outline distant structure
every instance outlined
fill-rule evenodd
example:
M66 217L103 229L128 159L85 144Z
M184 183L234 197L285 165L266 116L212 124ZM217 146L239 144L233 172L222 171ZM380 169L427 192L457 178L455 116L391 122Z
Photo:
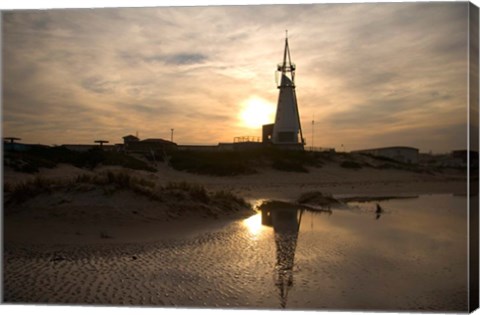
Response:
M417 148L402 146L394 146L392 147L387 147L370 149L351 151L351 153L357 153L370 154L374 156L384 157L389 158L396 161L404 163L418 164L419 158L419 151Z
M7 142L11 144L15 143L15 141L17 141L21 140L21 138L13 137L4 137L4 142Z
M129 145L127 144L134 142L138 142L139 140L138 136L128 135L123 137L124 143L125 145Z
M136 153L142 153L155 154L157 155L162 154L166 151L172 150L177 148L177 144L173 142L166 140L158 138L152 138L141 140L137 137L132 135L128 135L123 137L124 142L123 145L123 150L127 152Z
M479 161L478 156L478 151L458 150L454 150L449 153L434 154L430 153L423 153L419 154L419 164L428 165L437 167L464 168L470 167L478 170L478 165Z
M27 145L21 143L15 142L21 140L21 138L13 137L4 137L3 140L3 149L6 151L25 151L29 149L30 147Z
M109 141L107 140L95 140L94 143L98 143L100 148L103 149L104 144L109 143Z
M277 65L277 75L280 75L280 83L277 79L277 88L280 90L274 124L264 125L262 129L262 138L263 142L289 149L304 149L304 141L301 126L295 88L295 72L296 68L295 64L291 62L288 40L288 32L285 41L285 45L283 59L283 63Z
M452 157L458 165L463 166L477 167L478 169L479 156L477 151L461 150L453 150L451 154Z

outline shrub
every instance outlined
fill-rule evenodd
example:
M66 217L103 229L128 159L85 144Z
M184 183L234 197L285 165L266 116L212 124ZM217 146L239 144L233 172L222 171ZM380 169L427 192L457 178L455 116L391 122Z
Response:
M255 173L249 162L250 159L245 155L245 152L224 152L222 151L216 152L182 151L175 152L172 152L172 156L170 160L170 164L174 169L194 173L218 176L229 176Z
M217 215L218 211L237 211L242 208L247 208L251 209L251 207L243 198L239 197L228 191L219 191L211 193L206 190L204 186L185 182L170 182L160 189L154 191L155 183L144 179L139 178L123 172L113 172L109 171L98 175L82 174L71 180L67 181L54 181L39 177L29 181L20 183L16 185L9 184L4 187L6 194L7 205L12 202L21 203L41 193L48 193L58 190L68 191L72 189L76 192L87 192L97 187L101 187L105 195L109 196L115 193L117 189L129 190L136 194L144 196L156 201L166 201L168 205L177 209L194 209ZM172 203L172 197L178 199L176 203ZM9 208L9 212L14 208ZM197 204L191 204L192 201Z
M230 204L235 204L239 206L246 207L250 207L250 204L245 201L246 200L242 198L235 195L231 192L230 191L220 190L222 191L218 191L213 194L212 199L216 202L218 202Z
M15 185L9 186L9 195L7 201L7 203L13 202L17 203L21 203L25 201L30 198L34 197L42 193L51 193L56 183L54 181L50 180L40 177L35 177L33 180L22 182Z
M73 182L76 183L94 183L95 176L94 176L84 173L85 174L81 174L76 177Z
M4 160L4 165L11 167L17 172L30 173L30 174L38 172L40 167L47 168L52 168L56 166L56 163L47 159L42 158L30 155L24 152L18 153L20 152L6 152Z
M259 210L271 211L278 210L297 210L298 206L292 203L282 201L274 200L268 200L270 201L265 201L261 203L258 207Z
M307 172L306 166L321 167L325 155L318 152L312 152L292 150L283 150L275 148L261 148L253 150L225 151L213 151L209 152L193 151L177 151L172 153L170 164L173 168L181 171L218 176L230 176L256 173L255 168L259 166L269 166L282 171Z
M120 166L131 169L140 170L144 170L153 172L157 171L151 167L145 162L123 153L119 152L109 151L105 151L98 149L93 149L87 152L82 152L77 155L72 162L75 166L80 167L86 167L92 169L99 165L99 164Z
M82 168L88 168L92 169L100 164L107 165L115 165L125 167L125 168L155 172L156 170L148 165L147 163L121 152L109 151L101 150L97 148L84 152L78 152L72 151L64 147L56 147L34 146L30 150L23 152L9 152L6 154L5 165L13 167L17 171L32 173L37 172L40 167L51 168L55 167L59 163L67 163Z
M170 182L165 186L164 190L171 193L173 191L174 195L176 190L177 191L185 192L190 199L204 203L210 203L210 197L207 192L205 188L201 185L195 184L191 184L184 181L181 182Z
M395 163L402 163L398 161L391 158L385 156L375 155L367 153L359 153L362 155L367 156L374 159L382 161L390 162Z
M339 202L338 200L327 194L324 194L318 191L312 191L304 193L297 198L297 203L302 204L314 204L324 206L328 206L334 204L338 204Z
M361 169L362 167L359 163L352 161L345 161L340 164L341 167L351 169Z
M298 161L284 160L279 160L274 160L271 167L277 170L291 172L299 172L308 173L308 170L304 167L302 163Z

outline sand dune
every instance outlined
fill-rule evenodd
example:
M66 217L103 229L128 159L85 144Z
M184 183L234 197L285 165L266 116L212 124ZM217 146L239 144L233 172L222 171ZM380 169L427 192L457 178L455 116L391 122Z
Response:
M20 204L6 205L5 230L5 239L7 243L12 241L33 242L118 242L137 240L153 239L179 231L176 236L191 230L193 226L208 226L211 221L205 211L209 209L203 205L194 203L190 204L174 199L155 202L144 196L128 191L117 191L111 194L100 188L79 185L74 189L58 191L47 194L42 194ZM450 170L435 175L397 170L382 170L366 168L355 170L342 168L336 164L331 163L319 168L310 168L308 173L283 172L270 169L261 169L257 174L228 177L219 177L193 174L177 171L163 164L158 165L158 172L135 171L113 166L102 166L92 170L81 169L68 165L62 165L53 169L42 169L39 174L34 175L15 172L7 167L4 173L4 185L10 186L39 177L54 180L70 180L82 174L93 175L108 172L120 172L149 181L159 186L174 182L186 182L203 186L209 191L225 190L229 191L252 202L262 199L294 200L302 193L315 190L335 195L405 195L435 193L466 194L465 175L458 171ZM215 221L223 220L229 211L217 212ZM248 215L250 212L233 213L235 217Z

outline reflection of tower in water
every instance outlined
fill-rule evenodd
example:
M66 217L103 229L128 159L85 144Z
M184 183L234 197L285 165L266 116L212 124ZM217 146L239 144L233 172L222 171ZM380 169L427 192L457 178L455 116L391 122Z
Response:
M293 285L293 275L294 259L300 224L303 210L299 210L294 206L271 210L262 210L262 224L264 225L273 227L276 249L275 283L279 290L279 294L282 308L286 307L288 291Z

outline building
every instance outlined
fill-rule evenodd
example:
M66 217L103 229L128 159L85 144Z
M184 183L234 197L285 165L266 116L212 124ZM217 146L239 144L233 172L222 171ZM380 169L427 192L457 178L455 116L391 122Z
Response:
M387 147L370 149L362 150L351 151L351 153L355 153L368 154L379 157L383 157L392 159L399 162L404 163L418 164L419 156L419 151L417 148L402 146L395 146L391 147Z
M264 125L262 129L262 142L267 143L271 143L276 146L282 147L288 149L304 149L304 141L301 126L295 87L295 72L296 68L295 64L291 62L291 59L288 42L288 35L285 39L285 45L283 59L283 63L277 66L277 73L280 77L280 83L276 85L279 90L279 95L274 125Z
M18 152L21 151L26 151L30 149L30 145L15 142L22 139L14 137L4 137L3 142L3 149L6 151Z
M272 143L274 124L267 124L262 126L262 143Z
M451 152L451 156L458 166L468 166L473 167L477 166L478 168L478 152L476 151L460 150L455 150Z
M139 140L139 138L135 136L131 135L128 135L123 137L124 143L124 145L128 145L130 143L134 142L138 142Z

